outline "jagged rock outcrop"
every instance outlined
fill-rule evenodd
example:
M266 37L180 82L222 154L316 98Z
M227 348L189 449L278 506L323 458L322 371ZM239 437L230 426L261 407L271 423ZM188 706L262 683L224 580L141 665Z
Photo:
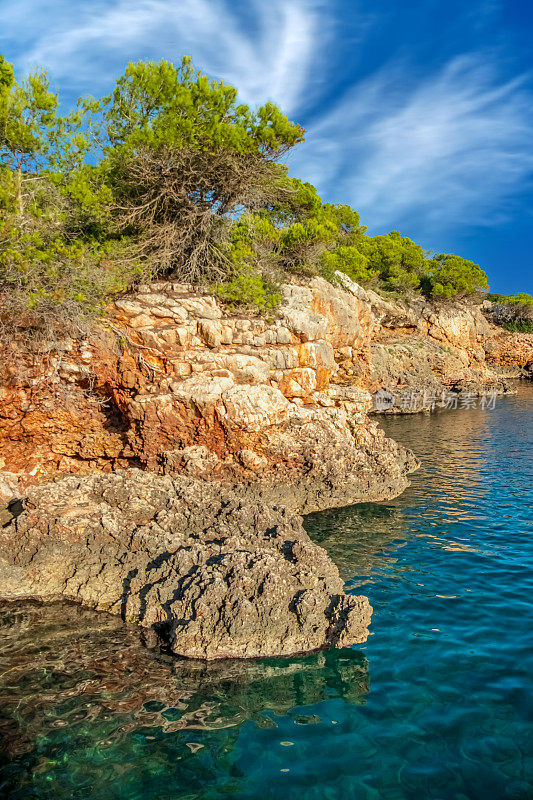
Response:
M508 379L531 376L533 361L533 335L512 333L492 323L490 317L490 303L486 302L481 306L465 300L429 302L420 297L402 301L386 300L373 291L364 289L343 276L342 282L347 292L354 294L368 312L366 328L371 369L369 377L362 385L385 403L377 409L406 413L445 404L449 393L479 395L485 393L503 393L510 390ZM344 375L350 380L350 367L355 358L349 353Z
M373 399L363 387L370 377L369 306L344 289L317 278L307 286L286 285L281 310L273 319L227 314L212 296L193 294L179 283L158 282L140 287L138 293L116 301L108 311L108 330L81 342L68 341L32 361L22 355L11 364L12 377L1 388L3 404L0 413L0 468L39 479L59 473L86 473L138 466L160 474L184 474L255 485L270 502L283 502L301 513L364 500L386 499L401 492L407 484L406 473L415 464L404 449L387 440L368 414ZM349 357L352 365L349 381L340 363Z
M4 597L68 598L163 631L175 653L205 658L281 655L364 640L370 616L368 600L345 595L337 569L304 532L297 513L395 496L407 486L407 474L417 463L404 448L389 440L368 416L372 397L363 387L336 380L341 354L359 355L360 376L369 376L368 311L353 294L317 279L308 286L285 286L285 302L273 320L226 313L213 297L194 294L181 284L156 282L111 305L105 321L90 338L60 342L32 358L14 347L4 365L0 415L1 522L2 592Z
M176 654L202 659L281 655L365 641L371 613L367 598L344 595L342 579L324 550L309 540L298 516L252 498L242 491L187 477L157 476L146 471L128 470L109 475L73 477L31 489L21 506L12 509L15 518L0 530L0 597L11 600L28 597L45 600L66 598L98 610L105 610L160 633Z
M394 453L369 417L373 397L380 389L392 397L395 411L421 410L422 402L412 408L412 393L437 398L443 392L506 391L508 378L527 374L533 361L533 335L510 333L488 321L483 309L463 302L431 304L419 298L404 303L389 301L341 276L337 287L317 277L306 285L286 284L283 303L271 319L228 313L212 296L193 293L180 283L154 282L110 305L105 323L86 340L57 342L33 358L16 348L4 353L0 400L0 469L39 478L59 473L84 473L136 466L163 474L179 472L244 481L259 475L277 480L322 473L323 446L309 446L312 436L341 446L348 470L383 472L382 453ZM398 449L396 468L389 457L390 479L396 493L404 487L405 455ZM390 496L390 490L382 495L365 481L366 500ZM345 504L360 498L351 478Z
M306 285L285 285L283 303L271 319L229 313L213 298L172 282L155 282L115 301L91 337L54 343L33 357L15 343L4 354L0 392L0 525L0 582L2 597L68 598L163 632L175 653L204 658L285 654L364 640L370 616L368 600L344 595L341 579L325 553L308 539L296 514L396 496L408 485L407 473L417 466L413 456L386 436L370 416L373 393L385 390L397 410L419 410L400 406L403 392L504 390L504 378L522 373L533 360L533 337L505 332L468 305L438 306L415 300L411 306L392 303L341 276L342 287L315 277Z

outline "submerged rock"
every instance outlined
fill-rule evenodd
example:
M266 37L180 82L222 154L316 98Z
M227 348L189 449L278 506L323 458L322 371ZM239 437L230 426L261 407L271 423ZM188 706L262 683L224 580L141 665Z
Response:
M270 715L290 714L297 725L318 720L296 713L306 706L337 698L348 704L361 704L369 690L368 664L362 651L346 649L342 654L325 650L303 657L276 659L203 661L175 658L161 651L144 647L145 632L106 614L98 614L64 601L43 605L32 602L0 604L0 656L4 673L10 677L0 685L1 728L3 760L18 760L26 793L18 792L19 798L39 792L33 765L38 761L38 773L45 783L56 763L68 767L70 782L75 771L88 782L88 751L95 753L90 795L104 798L109 788L109 773L101 767L102 740L107 754L114 745L124 754L124 740L133 732L163 737L183 731L195 732L193 739L203 731L224 730L224 742L237 740L242 724L249 720L263 728L275 726ZM62 728L67 728L70 748L68 761L54 757ZM176 771L176 750L167 752L169 772ZM94 785L100 775L102 786ZM10 793L4 781L5 797Z
M104 610L151 629L166 639L175 654L204 659L283 655L365 641L372 611L367 599L344 594L338 570L322 548L312 542L304 530L299 516L283 508L247 497L245 491L184 476L160 476L134 469L111 474L69 478L30 489L12 520L0 532L0 597L10 600L29 597L45 600L66 598L98 610Z

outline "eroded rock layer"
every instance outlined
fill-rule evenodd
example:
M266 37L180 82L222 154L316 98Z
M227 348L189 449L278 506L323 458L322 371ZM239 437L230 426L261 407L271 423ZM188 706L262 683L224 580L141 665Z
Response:
M481 305L465 300L429 302L420 297L401 301L386 300L374 292L362 288L344 278L343 282L347 291L354 293L369 312L370 322L368 327L371 371L365 386L373 395L387 393L391 411L405 413L444 405L449 393L476 396L488 393L504 393L513 389L508 380L533 376L533 334L512 333L491 322L491 303L486 301ZM347 362L347 379L350 380L351 358Z
M205 659L281 655L365 641L371 613L368 599L344 594L342 578L324 550L312 542L303 529L300 518L284 509L266 505L226 486L222 494L217 484L186 477L161 477L141 470L127 470L108 475L72 477L31 489L21 508L11 507L15 518L0 530L0 597L11 600L29 597L43 600L70 599L95 609L108 611L160 633L176 654Z
M140 287L136 293L116 301L108 310L106 320L90 338L57 342L32 358L16 347L3 353L0 399L0 469L36 477L138 466L161 474L181 472L246 479L268 474L278 482L313 473L323 457L323 445L300 447L300 438L309 443L314 437L336 443L347 455L347 467L380 473L377 481L383 483L382 454L393 450L367 416L378 389L392 394L395 411L413 411L404 397L414 391L436 397L444 390L458 392L506 391L506 379L530 373L533 362L533 335L508 332L490 322L482 308L462 303L432 305L421 299L401 303L386 300L343 277L338 287L316 277L306 285L285 285L283 303L272 319L227 313L212 296L191 293L181 284L160 282ZM406 485L391 460L389 482L397 493ZM381 495L364 480L366 499L390 496L389 490ZM360 499L358 491L351 498L348 491L345 503Z
M405 450L389 441L367 415L373 400L365 388L370 378L370 334L372 318L368 303L360 302L355 293L317 279L308 286L286 285L284 303L274 319L228 315L211 296L192 294L181 284L153 283L127 298L115 301L98 336L81 341L66 341L36 358L10 353L9 377L3 382L0 418L0 469L40 479L59 473L86 473L138 466L160 474L186 474L243 483L260 481L268 499L282 501L302 513L332 506L395 496L407 486L406 473L413 464ZM338 364L348 353L354 367L348 381Z

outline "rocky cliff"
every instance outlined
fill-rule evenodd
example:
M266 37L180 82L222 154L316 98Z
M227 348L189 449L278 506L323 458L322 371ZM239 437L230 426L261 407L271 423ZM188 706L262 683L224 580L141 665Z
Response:
M0 541L0 596L6 598L70 599L96 609L110 611L153 630L178 654L206 659L286 654L359 642L365 639L371 611L367 599L345 595L336 566L305 534L298 514L364 500L389 498L404 490L414 457L386 437L368 415L372 395L355 383L336 383L339 354L348 349L369 375L368 310L355 295L317 280L310 287L286 286L283 309L272 320L225 313L212 297L196 295L176 283L156 283L114 303L99 330L89 338L59 342L32 358L20 347L6 358L0 421L0 456L5 473L0 485L4 500Z
M344 279L346 289L354 293L369 312L370 323L368 327L371 371L368 381L363 384L378 401L376 409L404 413L420 411L436 407L454 407L453 395L475 396L512 391L511 379L533 376L533 335L510 332L491 322L491 303L475 304L467 300L429 302L420 297L399 301L387 300ZM347 368L349 373L353 359L348 359Z
M0 469L35 477L138 466L161 474L180 472L243 481L262 479L266 485L285 483L298 474L301 496L292 504L303 511L387 495L404 487L402 452L385 439L367 413L378 390L391 393L396 411L421 410L424 391L430 401L445 392L506 391L508 379L527 374L533 363L533 335L508 332L490 322L485 309L462 302L433 305L422 300L391 302L343 277L343 287L315 278L307 286L285 285L284 303L272 319L227 313L212 296L193 294L180 284L160 282L141 287L137 293L116 301L97 334L85 339L60 341L32 358L20 348L4 353L0 399ZM334 483L343 470L348 484L337 498Z
M284 286L285 303L273 319L226 314L212 296L192 294L179 284L156 283L143 287L133 296L115 301L98 336L83 340L58 343L54 349L31 359L20 352L10 356L9 373L1 389L3 402L0 418L0 465L8 472L39 478L61 474L112 470L136 466L160 474L182 473L232 483L260 485L263 497L289 506L301 513L353 502L387 498L404 490L410 461L404 450L386 438L368 414L373 400L367 389L371 372L370 335L372 316L368 303L361 302L355 294L316 278L309 286ZM348 358L352 367L349 373L338 365Z
M135 294L116 300L92 335L55 342L35 356L16 341L4 352L0 418L0 494L5 506L0 511L0 596L11 600L22 597L65 598L133 620L163 636L177 654L208 658L285 654L364 640L371 612L366 599L345 595L336 567L304 533L298 514L356 502L392 498L407 486L407 473L417 465L413 456L385 436L370 413L376 393L384 392L393 411L419 410L440 392L504 391L506 379L525 373L533 361L533 337L505 332L488 321L481 309L462 304L434 307L420 300L409 304L388 301L343 277L341 286L318 279L285 286L283 305L269 318L229 313L211 296L194 293L181 284L163 281L140 287ZM408 407L403 398L415 392L424 398L419 408Z

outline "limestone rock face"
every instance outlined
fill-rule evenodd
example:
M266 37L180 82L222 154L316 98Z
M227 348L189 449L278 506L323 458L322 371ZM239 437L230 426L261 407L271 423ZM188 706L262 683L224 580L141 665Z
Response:
M342 581L324 551L309 540L297 514L394 497L408 485L407 474L418 465L412 454L386 437L370 414L378 390L395 402L406 391L504 390L506 378L524 374L533 362L533 336L504 332L479 310L460 302L448 307L415 300L410 305L389 301L339 275L340 286L319 279L283 287L283 303L270 319L230 313L213 298L172 282L154 282L111 304L105 322L86 339L61 341L33 357L15 346L0 356L0 590L3 597L65 598L122 616L164 636L176 653L205 659L285 654L363 641L371 614L367 599L344 595Z
M309 541L296 514L395 496L407 486L407 472L417 464L406 450L388 439L368 415L372 397L364 387L370 373L370 311L355 295L318 279L305 286L285 286L283 307L273 320L227 313L212 297L199 295L176 283L154 283L115 303L108 309L107 325L86 340L62 342L31 360L22 350L5 357L0 410L0 523L0 591L5 598L64 598L120 616L162 634L175 653L205 659L289 654L364 641L371 611L366 598L345 595L338 571L321 548ZM338 361L350 355L351 367L343 373Z
M161 477L138 470L127 470L108 475L73 477L31 489L12 522L0 530L0 594L3 599L30 597L45 600L61 598L74 600L94 609L105 610L151 629L166 639L175 654L204 659L282 655L365 641L371 613L367 598L345 595L339 573L323 549L313 543L303 529L300 518L287 510L260 502L243 491L185 477Z
M491 323L482 309L460 301L446 305L431 304L420 298L404 303L388 301L339 274L340 286L315 277L305 285L290 284L283 287L283 303L272 319L227 313L212 296L196 294L181 284L160 281L142 287L108 308L107 327L85 340L60 342L32 359L22 352L4 353L0 395L0 468L30 480L42 480L56 474L104 472L136 466L161 474L185 474L245 483L257 479L286 497L288 486L297 486L292 506L300 511L365 500L385 499L405 489L409 458L403 449L388 443L368 416L378 391L392 400L394 411L422 410L402 401L411 393L428 396L431 403L443 392L506 391L508 378L526 374L533 363L533 335L510 333Z
M405 487L392 460L392 450L370 423L367 412L375 409L371 399L381 390L393 399L395 412L414 410L402 398L413 391L435 397L444 391L463 392L505 391L507 378L530 375L533 362L533 335L508 332L492 323L489 311L458 300L452 304L432 304L419 297L408 302L390 301L339 274L339 286L319 278L283 287L283 302L271 319L227 312L212 296L195 293L180 283L158 281L145 286L109 306L106 323L85 340L60 342L32 358L22 351L1 352L0 399L0 469L36 480L57 474L86 473L138 466L160 474L181 472L207 474L206 459L191 458L191 447L208 450L211 474L246 481L254 472L281 482L286 475L309 475L312 447L300 447L297 437L303 428L353 451L346 462L351 467L366 458L368 468L388 452L395 493ZM366 499L387 498L392 490L370 494ZM347 504L359 497L360 491L344 496ZM252 452L244 464L240 452ZM399 463L406 458L398 448ZM348 397L346 389L359 391Z
M403 448L388 442L368 416L372 401L369 391L373 316L370 304L353 292L316 277L305 286L293 284L283 287L284 301L273 319L227 313L212 296L196 294L181 284L157 281L114 303L108 310L107 325L90 339L58 343L54 350L33 358L14 353L0 389L0 468L35 482L60 474L88 474L138 466L158 474L185 474L210 480L257 485L259 492L300 512L366 500L385 499L401 492L407 485L406 472L413 464Z
M366 309L365 327L369 351L370 373L367 381L362 384L375 396L386 394L393 412L419 411L443 403L440 399L450 393L478 395L489 392L502 393L509 390L508 378L530 377L533 363L533 335L512 333L492 323L486 302L482 307L461 299L446 303L429 302L419 297L404 302L387 300L372 291L363 289L345 276L339 277L347 293L351 293ZM353 361L359 362L361 357L346 349L344 361L337 359L347 381L352 382Z
M496 331L492 330L492 334L484 344L487 362L491 367L505 378L516 378L520 377L533 378L533 334L528 334L517 332L509 332L498 328Z

